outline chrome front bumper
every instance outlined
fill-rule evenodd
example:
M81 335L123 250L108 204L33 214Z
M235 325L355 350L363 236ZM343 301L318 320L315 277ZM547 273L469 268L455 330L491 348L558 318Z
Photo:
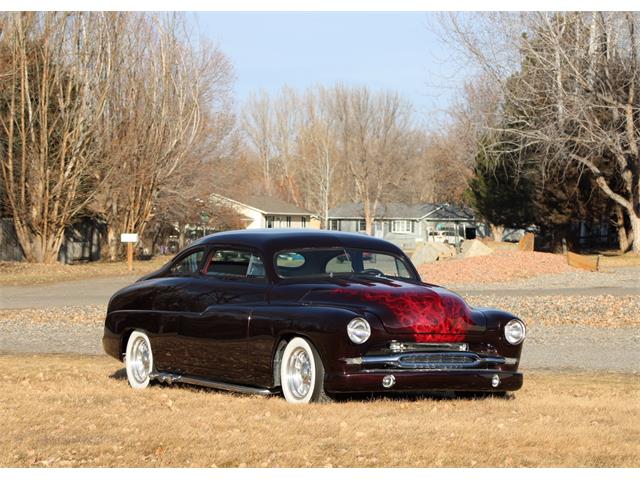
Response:
M509 364L515 364L517 360L494 355L483 355L472 352L454 351L447 352L428 352L398 353L386 355L369 355L343 359L347 365L361 365L365 369L383 369L390 368L406 370L439 370L460 369L493 368L498 365Z

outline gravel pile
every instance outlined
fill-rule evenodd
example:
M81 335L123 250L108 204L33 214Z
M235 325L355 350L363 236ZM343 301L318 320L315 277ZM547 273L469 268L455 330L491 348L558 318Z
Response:
M454 285L472 283L492 283L532 277L548 274L557 274L576 271L573 267L567 265L565 257L561 255L539 252L501 251L496 251L492 255L466 258L458 258L420 265L418 270L424 282L447 285Z
M494 295L471 295L464 298L472 306L491 307L507 311L521 318L529 325L539 326L576 325L603 328L617 328L640 327L640 296L616 296L608 295L586 296L569 296L559 295L506 297Z

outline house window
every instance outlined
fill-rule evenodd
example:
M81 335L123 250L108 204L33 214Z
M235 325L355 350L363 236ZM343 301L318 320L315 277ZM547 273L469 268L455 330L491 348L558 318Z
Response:
M358 231L362 232L365 231L366 231L366 221L364 220L359 220L358 223Z
M273 217L269 216L266 217L267 228L273 228Z
M286 224L287 228L291 228L291 222L292 224L291 216L287 216L286 219Z
M302 216L304 217L301 217L301 226L302 228L306 228L306 225L307 221L306 217Z
M413 221L409 220L393 220L391 225L391 229L392 233L410 233L414 231Z
M340 230L340 221L338 220L333 219L331 220L330 221L330 230Z

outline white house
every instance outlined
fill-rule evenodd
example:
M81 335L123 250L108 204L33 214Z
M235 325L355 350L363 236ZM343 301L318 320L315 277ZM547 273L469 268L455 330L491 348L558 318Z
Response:
M312 212L274 197L262 196L255 195L243 197L241 201L217 194L212 194L211 199L225 206L230 207L237 211L243 218L246 224L246 229L261 228L319 228L320 222Z

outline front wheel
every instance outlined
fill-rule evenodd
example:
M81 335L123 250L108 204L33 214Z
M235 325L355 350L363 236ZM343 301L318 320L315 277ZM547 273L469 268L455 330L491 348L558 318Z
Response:
M317 351L311 343L300 337L294 337L287 345L283 354L280 371L282 391L286 400L290 403L300 403L321 402L329 400L324 391L324 368L320 357Z
M125 361L127 377L130 385L135 389L142 389L147 387L150 381L150 375L153 370L153 356L151 348L151 344L147 335L140 331L134 331L130 336L127 343Z

